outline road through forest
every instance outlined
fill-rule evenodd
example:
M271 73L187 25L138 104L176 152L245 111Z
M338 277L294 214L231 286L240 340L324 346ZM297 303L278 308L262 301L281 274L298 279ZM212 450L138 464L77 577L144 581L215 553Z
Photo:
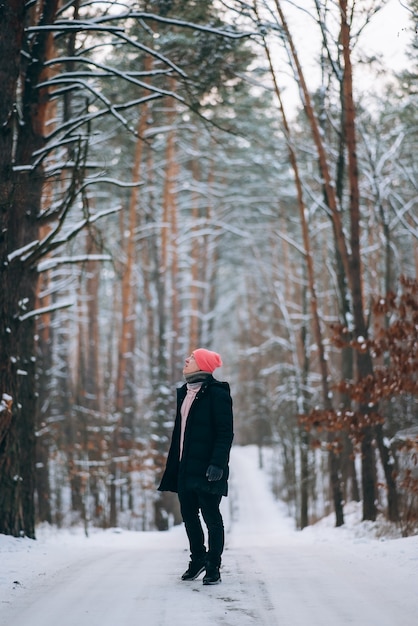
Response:
M184 530L181 526L162 533L97 533L73 544L70 540L38 547L28 556L25 571L20 571L17 559L11 573L16 589L0 603L0 626L329 626L397 626L418 626L418 544L399 539L382 544L375 540L354 539L342 529L329 529L330 534L294 530L293 524L270 493L265 476L257 466L257 455L245 448L233 447L230 497L223 500L227 538L222 570L222 584L203 587L201 578L185 584L179 577L189 563Z

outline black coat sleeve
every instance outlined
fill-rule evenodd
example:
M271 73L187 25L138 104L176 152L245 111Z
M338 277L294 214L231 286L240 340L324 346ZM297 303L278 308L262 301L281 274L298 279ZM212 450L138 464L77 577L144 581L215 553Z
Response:
M210 463L219 467L225 471L228 466L230 450L234 436L233 429L233 419L232 400L229 389L229 385L225 383L221 385L213 385L211 389L211 404L212 424L214 431L214 440Z
M178 490L179 459L180 439L180 414L178 408L175 421L165 469L159 486L157 491L166 491L177 492Z

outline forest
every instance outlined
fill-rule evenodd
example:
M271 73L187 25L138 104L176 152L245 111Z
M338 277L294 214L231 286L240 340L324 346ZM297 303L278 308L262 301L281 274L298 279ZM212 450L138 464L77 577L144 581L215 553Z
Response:
M225 364L217 376L230 382L234 401L235 445L255 444L273 450L272 490L286 504L299 529L334 511L336 526L344 525L344 504L361 501L364 521L383 515L406 535L418 532L418 343L417 80L418 66L418 0L0 0L0 533L35 538L37 525L115 527L162 531L181 521L175 497L157 492L174 421L175 387L182 383L183 360L197 346L219 351ZM370 53L368 32L387 4L395 2L409 27L392 35L405 42L403 70L391 70L378 52Z

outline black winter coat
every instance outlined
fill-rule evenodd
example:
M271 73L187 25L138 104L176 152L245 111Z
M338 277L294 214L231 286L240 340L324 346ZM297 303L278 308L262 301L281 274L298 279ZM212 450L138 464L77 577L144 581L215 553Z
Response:
M219 495L227 495L228 490L229 462L229 456L233 438L233 421L232 402L229 383L217 381L211 375L202 385L191 405L186 425L183 444L183 455L179 460L181 420L180 408L187 392L186 384L177 390L177 408L171 443L167 459L166 467L158 490L177 492L184 489L196 489ZM212 464L223 469L222 480L209 482L206 477L207 467Z

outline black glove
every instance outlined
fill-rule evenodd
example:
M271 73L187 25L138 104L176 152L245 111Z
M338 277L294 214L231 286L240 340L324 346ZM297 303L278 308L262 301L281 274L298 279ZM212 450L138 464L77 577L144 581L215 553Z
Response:
M209 465L209 466L206 472L206 476L209 482L217 481L221 479L223 475L223 470L220 468L214 465Z

